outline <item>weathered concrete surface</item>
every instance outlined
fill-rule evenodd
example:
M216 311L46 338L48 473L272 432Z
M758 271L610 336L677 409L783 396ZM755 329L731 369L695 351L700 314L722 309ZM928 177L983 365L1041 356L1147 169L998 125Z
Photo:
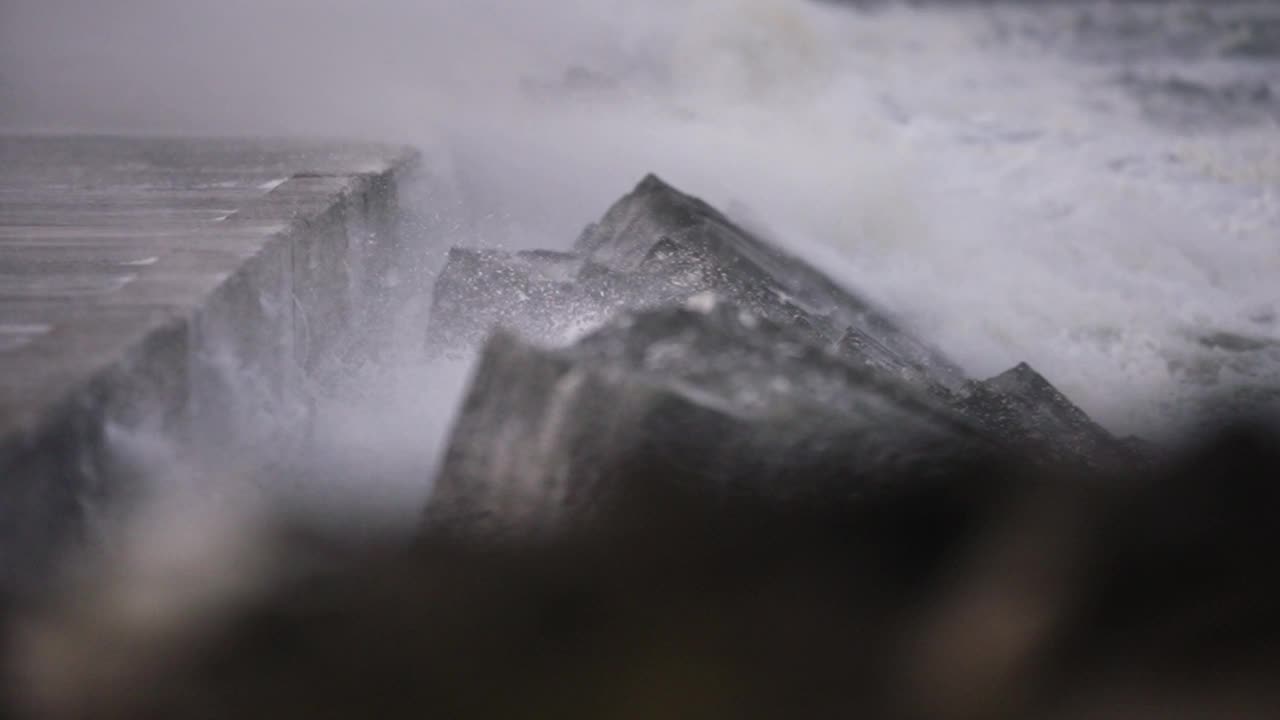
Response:
M698 264L711 288L769 317L801 327L827 344L836 344L850 327L875 337L898 356L942 386L958 388L963 381L963 371L935 348L910 334L872 302L833 281L828 275L741 227L702 200L677 191L651 174L609 210L601 221L582 234L576 245L591 261L623 273L639 269L656 254L687 258L685 265Z
M617 500L616 492L659 485L708 494L746 494L769 498L852 497L891 477L933 475L986 445L979 430L920 390L853 366L796 331L728 305L700 297L689 306L621 314L568 348L543 351L506 334L495 335L487 344L429 505L428 522L439 528L498 534L555 528L588 520Z
M173 437L195 432L212 447L229 447L253 415L279 411L297 382L342 354L356 332L377 324L390 301L389 277L400 250L395 226L396 182L415 160L415 152L401 147L314 142L35 136L0 138L0 585L12 588L39 576L60 544L80 532L94 501L117 493L123 458L110 446L110 433L152 429Z
M770 497L855 494L885 478L936 475L933 470L998 452L1032 461L1073 466L1110 465L1132 461L1136 451L1099 426L1025 363L987 382L972 381L952 362L879 309L798 258L739 227L707 204L649 176L580 236L573 253L527 251L518 253L454 248L435 287L426 344L436 351L477 346L497 328L513 329L533 345L501 332L486 344L428 507L428 524L460 531L500 534L565 525L589 518L616 488L667 482L710 492L747 491Z
M449 250L445 266L434 285L432 309L426 333L428 351L437 354L478 347L495 327L521 327L526 334L548 341L560 336L580 317L600 311L605 303L588 302L576 280L582 260L575 254L544 251L507 252L456 247Z
M1137 446L1128 446L1096 423L1029 365L1021 363L1013 368L987 380L970 384L964 396L955 403L963 412L1006 440L1057 460L1079 459L1091 464L1105 463L1129 457L1139 452Z
M575 254L529 252L510 254L487 250L454 249L435 289L432 321L427 332L428 346L438 350L459 346L476 346L496 326L516 327L537 340L557 344L577 326L596 326L621 309L671 306L707 290L749 311L804 333L811 342L850 354L851 360L864 361L864 351L849 338L872 338L880 352L876 366L891 372L926 378L930 387L959 391L965 380L962 370L933 347L910 334L873 303L847 290L807 263L741 227L702 200L682 193L651 174L611 207L600 221L589 226L575 243Z

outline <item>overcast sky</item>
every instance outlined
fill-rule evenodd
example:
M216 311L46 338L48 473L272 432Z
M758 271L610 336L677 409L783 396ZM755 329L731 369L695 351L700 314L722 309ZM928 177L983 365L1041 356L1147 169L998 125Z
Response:
M0 0L0 127L129 131L315 133L407 136L419 124L442 110L436 105L459 93L484 92L486 83L506 82L526 62L521 53L554 53L568 32L565 17L586 18L593 3L568 1L529 3L506 0L362 0L356 3L309 0Z

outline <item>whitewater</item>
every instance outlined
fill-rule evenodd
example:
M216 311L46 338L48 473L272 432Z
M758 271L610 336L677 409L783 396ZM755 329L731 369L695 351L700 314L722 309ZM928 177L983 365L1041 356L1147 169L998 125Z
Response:
M669 2L596 15L580 45L520 66L509 93L479 97L449 134L449 148L486 243L529 247L568 239L644 172L653 171L735 214L891 309L980 378L1027 360L1115 433L1161 435L1199 414L1208 404L1266 403L1280 383L1280 113L1271 98L1280 56L1225 61L1211 54L1217 26L1198 30L1208 51L1190 52L1175 41L1217 20L1198 4L1116 5L886 7L866 12L784 0ZM1280 14L1258 3L1232 8L1275 20ZM1204 99L1219 86L1235 93Z
M412 143L424 150L424 178L402 190L409 236L427 250L420 266L404 269L428 284L450 246L568 247L581 230L649 171L719 207L893 312L979 379L1026 360L1110 431L1155 439L1180 433L1209 406L1234 410L1280 404L1280 8L1269 2L820 3L801 0L473 0L468 2L379 0L347 4L275 0L224 0L220 2L9 0L0 27L0 127L22 130L234 135L339 136ZM469 372L466 363L422 364L425 303L404 311L396 351L379 367L362 368L340 389L306 399L315 416L297 452L296 494L415 521Z

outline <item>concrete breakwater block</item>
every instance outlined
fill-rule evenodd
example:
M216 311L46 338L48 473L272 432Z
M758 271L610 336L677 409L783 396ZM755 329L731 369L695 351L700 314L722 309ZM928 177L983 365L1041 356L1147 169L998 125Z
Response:
M707 300L691 306L623 313L568 348L543 350L502 332L488 340L429 506L432 522L461 529L504 532L513 528L548 528L585 518L618 500L615 493L654 482L720 495L744 493L779 499L836 493L851 497L879 481L905 473L921 476L944 468L961 452L985 444L980 431L960 416L911 387L849 365L796 332L732 306Z
M852 495L879 479L929 474L929 467L998 448L1046 461L1091 464L1129 459L1126 448L1025 364L988 381L973 381L941 353L878 308L806 263L735 225L717 210L650 175L580 236L572 252L520 252L454 249L436 285L426 343L435 353L486 344L427 510L430 524L497 533L556 525L589 516L610 490L657 478L714 492L747 491L775 497L818 492Z
M708 267L704 272L714 290L764 316L804 328L825 344L837 344L850 327L869 334L941 385L958 389L965 379L961 370L934 347L909 333L882 308L846 288L806 262L737 225L702 200L686 195L650 174L608 211L601 221L584 232L577 242L578 249L594 262L619 271L634 270L653 253L698 258Z
M994 433L1058 460L1080 459L1091 465L1135 459L1136 446L1116 438L1092 420L1035 370L1025 363L1020 364L988 380L972 383L956 406Z
M547 343L563 339L564 328L600 322L619 309L669 306L708 291L748 311L805 333L813 343L844 349L843 339L852 331L875 339L901 371L926 376L939 387L959 389L966 380L961 370L937 350L907 332L881 309L843 288L805 262L751 234L702 201L684 194L651 175L611 207L602 219L585 230L575 244L574 253L537 254L454 249L437 283L426 344L435 351L479 342L496 323L518 328Z
M266 433L271 421L293 417L299 385L358 344L357 336L378 324L394 300L386 271L398 265L403 243L397 232L397 184L416 161L415 151L401 147L323 142L40 136L0 136L0 591L40 582L60 547L83 533L91 515L128 489L137 472L125 437L154 434L179 444L192 436L212 453L234 450Z

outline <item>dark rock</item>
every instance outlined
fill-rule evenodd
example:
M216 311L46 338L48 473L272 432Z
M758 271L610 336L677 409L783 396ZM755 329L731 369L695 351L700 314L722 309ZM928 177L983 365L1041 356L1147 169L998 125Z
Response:
M879 309L836 284L825 275L739 227L703 201L681 193L650 174L637 188L612 206L601 221L587 228L575 244L576 253L508 253L454 249L436 287L427 345L437 351L477 346L494 326L506 327L541 342L559 346L571 338L575 329L597 326L619 310L674 306L706 290L754 314L804 333L812 343L833 347L853 363L880 369L941 390L958 391L966 380L961 370L935 349L911 335Z
M927 477L940 467L996 447L1031 452L1034 457L1092 464L1130 452L1025 364L986 382L969 382L956 366L879 310L808 265L732 223L710 206L649 176L580 236L572 253L454 250L437 285L428 342L436 350L475 346L496 328L516 329L524 339L502 332L490 337L456 427L427 515L434 526L498 534L572 525L614 502L617 489L667 484L713 494L749 493L772 498L853 496L890 477Z
M724 304L701 298L702 306L623 315L568 349L540 350L500 332L488 342L459 420L427 513L431 524L472 532L529 531L587 517L614 500L613 490L659 484L715 494L749 493L783 499L827 492L850 497L887 477L906 473L923 477L952 463L959 453L983 445L978 431L961 417L911 387L851 366L792 330Z
M583 338L566 352L585 362L617 365L633 375L664 383L675 383L703 394L739 415L765 414L798 402L852 416L887 420L886 409L895 408L906 412L893 422L911 424L923 419L956 435L978 434L978 427L924 391L924 387L903 382L875 368L853 366L827 348L814 344L806 333L751 313L707 293L693 298L683 307L625 314Z
M854 328L849 328L839 342L837 350L841 357L857 366L864 367L896 378L910 386L924 389L934 396L947 401L954 401L955 396L947 386L938 383L929 373L927 368L891 349L882 342L864 331ZM894 334L896 330L885 327L884 334Z
M515 330L525 338L550 346L565 346L584 331L599 326L621 310L677 305L712 285L706 274L708 265L682 253L668 253L661 242L634 272L618 272L574 254L545 251L509 252L453 248L434 290L432 312L427 331L427 345L432 354L477 348L496 327Z
M1158 454L1158 449L1156 445L1150 441L1137 435L1129 435L1119 439L1119 442L1128 454L1131 459L1141 462L1154 458Z
M538 337L545 339L567 331L567 325L578 314L572 306L577 297L572 281L582 261L573 254L544 251L506 252L456 247L450 250L446 264L434 286L432 310L427 330L428 348L434 353L453 351L479 345L495 326L515 325Z
M1056 460L1077 461L1093 464L1132 457L1134 451L1094 422L1041 375L1024 362L1009 370L985 381L970 383L963 398L957 402L956 407L989 429L993 434L1031 450L1038 455Z
M964 382L963 372L940 352L906 332L882 310L844 288L813 267L738 226L705 202L677 191L652 174L610 209L604 218L581 236L576 248L592 261L621 272L635 271L656 254L680 255L703 261L710 269L705 274L715 292L761 315L783 321L798 322L827 343L836 344L850 327L874 339L942 386L957 390Z
M843 506L766 506L743 499L701 504L685 498L554 540L497 548L427 533L415 542L368 542L284 528L242 530L216 562L143 564L126 551L88 568L51 601L12 613L6 661L13 679L4 717L38 720L408 718L553 717L562 720L635 716L689 718L928 718L932 720L1280 718L1275 679L1280 662L1280 483L1280 436L1241 428L1188 455L1176 465L1111 481L1088 474L1061 483L1000 467L923 486L904 481ZM123 599L143 598L170 613L145 612Z

